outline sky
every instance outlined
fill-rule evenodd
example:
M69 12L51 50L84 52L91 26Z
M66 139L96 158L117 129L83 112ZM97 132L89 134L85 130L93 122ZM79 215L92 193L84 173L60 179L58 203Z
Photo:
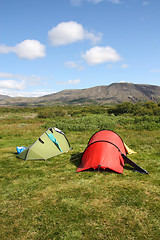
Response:
M26 0L0 0L0 94L15 97L19 96L28 97L36 97L58 92L65 89L82 89L96 86L109 85L113 83L127 82L137 84L148 84L160 86L160 0Z

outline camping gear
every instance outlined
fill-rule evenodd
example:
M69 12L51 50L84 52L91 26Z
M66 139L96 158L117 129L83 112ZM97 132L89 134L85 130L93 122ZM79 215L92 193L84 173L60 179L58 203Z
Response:
M124 143L124 144L127 154L131 155L132 154L137 153L131 149Z
M87 147L83 153L81 160L81 163L76 172L78 172L91 169L98 170L109 170L107 169L114 171L118 173L123 173L124 164L127 163L131 165L137 171L147 174L147 171L143 169L137 165L125 155L127 155L127 150L120 136L116 133L110 130L102 130L97 132L90 138L90 139Z
M25 160L45 160L57 155L64 153L70 150L71 148L68 140L63 132L57 128L50 128L42 134L30 147L28 147L17 155L17 157L18 157Z
M25 150L27 148L23 146L18 146L17 148L16 146L17 154L18 154Z

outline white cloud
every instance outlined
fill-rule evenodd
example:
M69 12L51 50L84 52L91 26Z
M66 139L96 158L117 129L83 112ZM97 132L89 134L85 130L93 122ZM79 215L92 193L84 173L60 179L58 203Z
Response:
M49 91L45 90L41 90L29 91L31 92L27 91L20 91L8 89L0 89L0 94L5 95L12 97L39 97L50 94L54 93L53 91L47 90Z
M79 65L81 64L76 64L76 63L72 61L67 61L69 62L65 62L65 66L68 68L73 68L74 69L75 68L79 70L83 70L83 66Z
M38 58L46 57L45 56L45 46L38 41L36 40L32 40L28 39L20 43L15 46L12 47L4 45L0 45L0 54L5 54L13 52L14 53L20 58L22 58L32 60Z
M4 77L5 79L7 78L16 80L25 81L31 86L39 85L42 80L46 80L48 78L41 77L34 75L27 76L23 75L17 74L8 73L0 72L0 79L1 77L3 81Z
M71 4L72 5L77 7L81 6L82 2L87 2L95 4L98 4L104 1L105 0L70 0ZM107 1L112 3L115 4L119 4L124 3L120 1L122 0L107 0ZM146 2L148 3L148 1L143 1Z
M5 95L7 95L13 97L37 97L42 96L53 93L53 91L49 90L38 89L33 91L25 91L26 87L29 86L33 86L40 85L41 81L45 79L47 78L45 78L36 76L36 75L25 76L23 75L7 73L0 72L0 78L3 78L1 79L0 80L0 94ZM41 84L45 85L45 81ZM12 78L12 80L11 80L7 78Z
M128 64L122 64L121 67L123 69L125 69L129 67Z
M115 67L111 64L108 64L107 67L109 69L113 69Z
M82 0L70 0L71 4L74 6L80 6L82 2Z
M47 90L34 90L36 91L28 92L29 91L19 92L15 93L14 96L29 97L39 97L50 94L55 93L50 90L46 91Z
M101 2L104 0L70 0L71 4L74 6L80 6L81 5L83 1L90 2L94 4L96 4Z
M104 0L88 0L88 2L91 2L95 4L102 2Z
M39 41L35 40L28 40L30 39L26 40L22 42L21 43L16 45L14 49L15 53L17 54L19 58L22 58L31 59L31 60L36 58L40 58L45 56L45 46L40 43Z
M80 79L72 79L74 80L63 81L65 82L61 81L57 81L57 84L62 85L71 85L69 84L75 85L80 83Z
M25 82L23 81L9 80L0 80L0 88L5 89L12 89L21 90L25 88Z
M149 5L149 1L143 1L143 3L142 3L144 6Z
M107 0L110 2L114 4L120 4L122 2L119 0Z
M122 80L122 81L119 82L121 83L125 83L132 84L132 82L130 82Z
M84 38L90 40L92 44L95 44L101 41L102 37L102 33L98 33L97 35L92 32L88 32L86 29Z
M86 62L90 65L95 65L107 62L116 62L121 60L121 59L120 55L116 52L116 50L109 46L103 47L96 46L92 48L91 49L86 51L86 53L81 56L86 60Z
M154 69L150 70L151 73L155 73L160 72L160 69Z
M9 73L6 73L0 72L0 78L13 78L13 74Z
M59 45L64 45L72 43L77 41L85 39L84 38L84 30L81 24L76 23L76 22L71 21L69 22L63 22L59 24L58 25L48 32L49 39L52 45L58 46Z
M80 79L75 79L73 80L68 80L68 84L72 84L75 85L80 83Z
M10 47L3 44L1 44L0 47L0 54L7 54L11 52L12 52L13 48L14 47Z
M54 46L65 45L69 44L86 39L88 39L95 43L101 40L102 33L98 33L96 36L94 33L88 32L86 29L85 31L82 25L78 23L73 21L68 21L70 22L63 22L54 27L48 32L48 36L50 43Z

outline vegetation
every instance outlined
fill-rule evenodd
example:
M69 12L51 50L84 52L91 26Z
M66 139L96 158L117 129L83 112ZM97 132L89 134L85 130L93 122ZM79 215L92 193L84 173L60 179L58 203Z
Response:
M134 104L130 102L126 102L119 104L118 104L112 108L109 109L109 113L114 113L115 115L124 114L130 114L142 116L149 115L155 115L160 116L160 104L158 104L154 102L150 101L151 102L141 103L136 103Z
M30 107L12 108L0 108L0 136L1 192L0 196L1 206L1 221L0 238L4 240L13 239L35 239L33 240L46 239L82 239L86 240L101 239L123 240L132 239L141 239L158 240L160 235L159 226L159 166L160 154L159 150L160 142L160 122L159 105L151 102L140 104L125 103L112 106L61 106L29 108ZM81 154L86 147L89 139L93 133L101 129L109 129L113 130L119 134L127 145L137 153L131 156L131 159L149 172L149 175L144 175L133 171L131 167L126 164L123 175L106 172L87 172L76 173L76 169L79 164ZM69 152L55 157L46 161L26 161L16 158L16 146L30 146L47 128L53 126L57 127L64 131L73 149ZM141 111L136 110L136 105Z

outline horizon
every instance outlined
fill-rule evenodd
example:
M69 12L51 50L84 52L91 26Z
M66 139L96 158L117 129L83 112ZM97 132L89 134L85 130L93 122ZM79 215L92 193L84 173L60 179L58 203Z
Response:
M54 1L34 0L23 1L19 0L1 0L1 24L0 57L0 94L12 97L39 97L70 89L85 89L100 86L107 86L113 83L122 83L143 84L160 86L160 50L159 46L160 38L160 33L158 32L160 19L159 11L160 7L160 1L152 0L69 0Z
M30 96L32 97L28 96L13 96L13 97L8 95L4 95L0 93L0 96L2 96L14 98L37 98L46 96L58 93L64 91L84 90L92 88L100 87L109 86L113 84L126 84L141 85L146 85L151 86L160 87L160 86L151 84L136 84L129 82L120 82L118 83L112 83L108 85L103 85L95 86L87 88L77 88L73 89L67 88L69 89L63 89L59 91L50 93L48 94L43 95L39 96Z

